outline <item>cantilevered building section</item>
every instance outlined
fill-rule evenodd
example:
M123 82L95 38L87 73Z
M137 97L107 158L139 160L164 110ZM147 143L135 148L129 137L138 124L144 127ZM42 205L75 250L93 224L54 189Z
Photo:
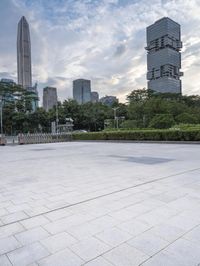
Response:
M148 51L147 58L147 71L148 88L156 92L163 93L181 93L182 87L180 77L184 74L180 72L181 66L181 55L180 51L182 47L180 28L180 25L169 18L164 17L148 27L147 28L147 45L146 50Z
M32 81L31 62L31 45L29 27L28 23L25 17L23 16L19 22L18 25L17 44L17 59L18 79L18 84L23 86L23 87L27 89L32 87Z

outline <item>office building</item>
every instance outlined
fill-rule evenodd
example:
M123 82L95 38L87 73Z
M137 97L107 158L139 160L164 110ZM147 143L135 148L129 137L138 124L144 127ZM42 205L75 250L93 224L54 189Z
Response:
M32 80L31 61L31 46L30 35L29 26L27 21L25 17L23 16L20 20L18 24L17 43L17 64L18 80L18 84L22 86L27 89L32 87Z
M45 87L43 90L43 108L47 111L48 111L53 108L53 107L57 105L57 89L53 87Z
M99 102L99 96L98 92L92 91L91 94L91 100L94 104L95 103Z
M180 25L166 16L148 27L147 28L147 48L146 46L147 54L147 71L148 89L152 90L159 93L181 93L182 87L180 77L184 74L180 71L181 67L181 55L180 51L182 47Z
M78 79L73 81L73 99L77 101L79 104L83 104L91 101L91 82L90 80L82 79Z

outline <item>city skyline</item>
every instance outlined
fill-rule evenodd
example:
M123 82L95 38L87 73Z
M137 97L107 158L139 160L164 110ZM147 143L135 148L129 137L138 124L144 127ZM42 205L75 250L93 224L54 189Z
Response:
M13 36L16 40L16 24L24 14L29 22L32 40L33 81L39 81L40 100L42 94L42 90L46 85L57 87L59 99L72 98L72 80L79 78L91 79L93 85L92 90L98 91L101 95L116 95L121 101L125 101L125 96L133 89L147 87L146 78L146 72L145 31L146 27L162 17L167 16L175 20L182 26L183 57L182 68L184 72L183 83L183 94L199 94L200 82L197 74L199 70L198 56L200 56L200 41L198 37L199 22L198 13L200 7L197 1L176 1L176 3L169 1L155 1L155 7L149 12L145 1L87 1L87 4L82 1L71 2L61 1L50 1L46 4L39 4L39 1L33 1L11 0L7 1L3 0L0 4L0 14L5 23L5 29L0 29L5 38L0 40L0 54L2 58L0 65L0 78L12 78L16 81L16 51ZM186 14L189 19L185 20ZM176 18L179 13L179 19Z

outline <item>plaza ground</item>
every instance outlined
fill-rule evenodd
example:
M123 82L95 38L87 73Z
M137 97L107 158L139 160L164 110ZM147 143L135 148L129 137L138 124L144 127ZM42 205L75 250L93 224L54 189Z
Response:
M200 145L120 143L69 142L63 143L0 147L0 266L15 265L21 266L25 265L34 266L38 265L59 266L138 266L195 266L200 265Z

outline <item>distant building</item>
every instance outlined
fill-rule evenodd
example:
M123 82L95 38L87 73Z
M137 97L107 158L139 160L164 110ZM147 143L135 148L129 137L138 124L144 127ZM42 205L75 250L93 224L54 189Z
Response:
M100 100L101 103L108 106L112 106L114 103L118 103L119 101L117 97L115 96L104 96L106 97L102 97Z
M73 81L73 99L77 101L79 104L83 104L91 101L91 82L90 80L82 79L78 79Z
M14 80L5 78L3 78L2 77L1 82L14 85L15 84Z
M5 92L4 101L7 102L11 102L15 100L15 98L13 94L9 92L7 92L6 94ZM9 85L14 86L16 84L12 79L2 78L0 82L4 84L6 86L8 85L11 86Z
M53 87L45 87L43 90L43 108L47 111L48 111L53 108L53 107L57 105L57 89Z
M17 43L17 64L18 80L18 84L22 86L27 89L32 87L32 80L31 61L31 43L30 36L29 25L25 17L23 16L20 20L18 24Z
M98 92L93 91L92 93L91 91L91 100L94 104L95 103L99 102L99 96Z
M184 74L180 72L181 66L181 55L180 51L182 47L180 25L166 16L148 27L147 28L147 45L146 50L148 51L147 58L147 71L148 89L150 89L160 93L181 93L182 87L180 77Z
M31 102L32 104L32 111L35 112L38 107L39 98L38 93L37 87L37 83L36 82L34 86L27 89L29 92L30 96L32 100Z

